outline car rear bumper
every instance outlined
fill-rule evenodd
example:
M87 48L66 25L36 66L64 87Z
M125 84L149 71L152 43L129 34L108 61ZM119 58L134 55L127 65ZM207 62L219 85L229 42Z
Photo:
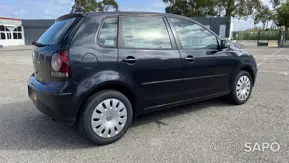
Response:
M66 88L69 87L76 87L75 83L70 82L66 82L60 83L62 82L46 83L42 83L36 80L34 76L32 75L29 80L28 85L28 94L30 98L33 102L36 108L44 114L47 115L52 118L60 121L66 124L72 125L75 123L80 105L76 102L79 100L75 100L75 95L71 92L65 92Z

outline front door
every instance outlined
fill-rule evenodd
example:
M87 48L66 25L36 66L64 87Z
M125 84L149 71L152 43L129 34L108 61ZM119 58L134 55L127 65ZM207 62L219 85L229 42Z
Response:
M120 16L119 20L119 48L118 52L119 56L118 61L118 69L123 73L131 77L131 79L135 85L136 90L141 96L141 104L147 109L156 108L169 103L180 100L182 81L181 76L182 64L179 52L176 47L175 43L172 41L172 32L167 30L167 22L163 17L159 16Z
M230 63L230 57L225 50L221 50L218 42L218 38L210 31L198 24L193 21L174 18L168 18L171 25L176 36L177 43L180 51L183 64L182 79L183 77L183 87L185 98L190 99L200 98L208 96L216 95L220 93L223 93L229 90L229 80L230 74L233 69Z

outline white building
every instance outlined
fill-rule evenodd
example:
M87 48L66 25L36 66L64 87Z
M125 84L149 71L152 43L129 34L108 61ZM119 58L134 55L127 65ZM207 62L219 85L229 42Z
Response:
M22 23L21 19L7 18L0 17L0 45L6 46L9 45L25 45L25 41Z

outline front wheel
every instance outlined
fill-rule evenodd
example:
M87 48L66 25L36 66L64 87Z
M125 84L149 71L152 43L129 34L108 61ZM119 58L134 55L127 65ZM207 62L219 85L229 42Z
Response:
M106 90L98 93L89 98L84 107L80 115L79 121L78 123L79 129L83 137L92 142L99 145L104 145L112 143L116 141L122 137L126 132L131 123L133 115L132 107L130 102L126 96L119 92L112 90Z
M237 105L240 105L246 103L250 97L252 91L253 83L251 75L247 72L245 71L241 71L236 77L234 82L232 85L232 91L230 95L231 102L232 102Z

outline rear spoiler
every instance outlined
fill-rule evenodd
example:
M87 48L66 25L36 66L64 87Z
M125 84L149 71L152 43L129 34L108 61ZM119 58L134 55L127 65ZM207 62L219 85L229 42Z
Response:
M85 13L71 13L73 14L68 14L58 17L55 21L55 22L67 19L77 17L85 17L88 15Z

